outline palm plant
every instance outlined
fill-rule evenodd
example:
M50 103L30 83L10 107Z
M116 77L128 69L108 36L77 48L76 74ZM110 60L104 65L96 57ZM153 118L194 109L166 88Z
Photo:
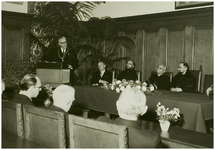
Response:
M115 20L109 17L105 17L100 19L96 18L91 18L91 19L87 21L85 25L89 32L89 37L84 44L80 45L79 48L79 55L84 54L85 56L83 60L83 62L85 62L92 67L91 68L91 69L95 69L97 65L98 61L104 61L108 67L109 70L117 70L117 64L129 58L130 57L118 57L123 48L130 50L134 48L135 45L133 41L128 37L124 35L123 36L123 32L122 25L118 24Z
M79 36L79 35L83 33L86 35L88 35L87 31L82 21L83 19L90 18L91 14L91 10L95 8L98 3L94 2L42 2L31 2L29 3L33 3L33 8L30 13L34 13L34 16L31 23L31 27L32 31L31 34L31 38L32 50L36 50L35 49L39 50L44 53L44 54L53 49L57 44L57 39L56 37L62 33L67 35L68 37L68 42L75 47L79 42L81 40Z
M57 36L61 34L65 34L69 37L67 40L70 46L74 48L78 54L79 61L87 64L83 67L91 68L86 71L88 75L88 73L92 68L95 69L99 60L104 61L110 68L108 69L116 69L116 65L120 62L127 59L129 57L118 57L120 52L123 48L131 50L134 46L134 42L130 38L123 35L123 30L120 25L112 19L108 17L99 19L97 18L91 18L91 11L101 2L29 2L34 4L34 9L31 10L34 15L31 26L32 28L31 40L32 50L30 51L36 51L37 56L33 59L35 62L42 57L41 53L45 54L52 50L57 44ZM85 19L90 19L87 21L82 21ZM82 68L85 70L87 68Z

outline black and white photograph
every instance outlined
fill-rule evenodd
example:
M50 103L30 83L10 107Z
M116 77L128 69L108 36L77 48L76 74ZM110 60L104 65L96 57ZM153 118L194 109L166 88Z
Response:
M109 148L107 149L132 148L150 149L165 148L176 149L199 148L210 149L214 148L214 121L213 117L214 111L213 97L214 61L214 8L213 1L94 1L17 1L1 1L1 35L2 39L1 46L1 86L2 92L1 115L1 148L18 149L77 148L98 149Z

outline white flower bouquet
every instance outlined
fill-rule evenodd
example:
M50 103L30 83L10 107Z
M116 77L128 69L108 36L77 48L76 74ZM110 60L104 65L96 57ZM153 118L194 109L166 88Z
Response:
M150 84L150 86L149 84L148 86L146 82L140 82L139 80L133 81L134 80L127 81L123 79L121 82L121 80L117 80L115 79L111 84L107 84L103 85L103 87L101 88L108 90L114 91L118 93L122 92L125 88L128 88L135 87L141 90L145 93L147 94L158 95L162 95L162 93L157 91L156 92L154 86Z
M165 121L174 121L176 122L180 117L180 112L178 108L173 108L173 110L169 110L169 108L165 108L165 106L163 105L161 105L160 101L157 105L157 110L155 110L158 116L160 124L161 123Z

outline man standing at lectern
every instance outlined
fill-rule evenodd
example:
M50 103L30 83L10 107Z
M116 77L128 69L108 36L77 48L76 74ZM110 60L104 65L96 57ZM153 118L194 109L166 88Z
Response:
M76 73L77 75L77 71L75 70L78 66L77 54L76 53L74 49L68 46L67 40L65 36L60 36L58 39L58 48L54 49L52 50L54 51L50 51L48 55L44 57L46 61L57 62L62 62L63 66L63 69L70 69L70 82L73 86L74 82L74 77Z

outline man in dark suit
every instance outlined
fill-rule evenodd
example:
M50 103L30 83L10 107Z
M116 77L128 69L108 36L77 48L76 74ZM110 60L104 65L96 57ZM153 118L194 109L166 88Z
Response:
M91 80L91 84L93 85L97 85L101 84L110 83L112 82L112 74L111 72L106 70L106 66L104 62L100 61L99 63L98 61L98 67L99 71L95 71L93 74L93 76Z
M141 115L145 114L148 108L146 104L146 97L144 93L140 90L134 87L132 88L127 88L121 93L119 98L116 104L119 117L120 118L117 118L113 121L103 117L99 117L97 120L111 123L115 123L127 126L128 127L129 147L130 148L150 148L163 147L159 133L158 133L154 131L143 129L141 127L141 122L142 121L138 120L139 115Z
M168 76L164 75L165 71L166 71L166 67L163 65L159 65L157 68L157 72L156 74L152 74L149 79L148 82L148 84L152 84L155 88L155 89L168 90L170 89L170 80Z
M136 81L138 79L136 71L134 70L135 66L135 65L134 61L130 60L128 60L126 65L126 69L119 74L118 79L119 80L123 80L124 79L128 81L131 80Z
M195 78L189 70L189 65L185 62L181 62L178 67L178 74L173 77L172 86L173 87L169 90L176 92L191 92L191 93L195 92L196 88L196 80Z
M23 104L32 105L34 105L32 99L32 98L36 98L38 96L39 92L41 89L41 82L40 80L36 75L32 74L28 74L24 76L19 83L20 91L19 93L14 96L11 100L11 101Z
M70 69L70 83L74 84L74 72L76 76L78 73L76 69L78 66L77 54L76 53L74 49L68 46L67 40L65 36L60 36L58 39L58 47L52 51L51 51L46 55L43 58L43 60L53 62L62 62L63 66L62 65L63 69Z

